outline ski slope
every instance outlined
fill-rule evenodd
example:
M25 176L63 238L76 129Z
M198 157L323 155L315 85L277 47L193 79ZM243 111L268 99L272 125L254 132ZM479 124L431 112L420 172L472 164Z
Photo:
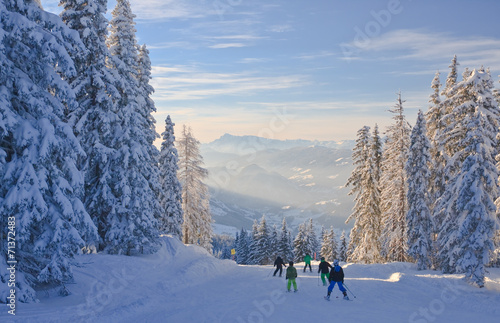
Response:
M195 246L185 246L173 238L165 237L163 247L157 254L139 257L115 256L98 254L78 257L85 267L75 268L75 284L68 285L72 295L60 298L54 290L40 291L38 295L40 302L35 304L17 304L15 318L7 313L6 307L0 313L0 322L172 322L313 322L338 319L342 322L498 322L500 315L500 269L490 269L485 288L480 289L467 285L460 275L446 275L433 271L416 271L414 264L398 263L370 265L342 264L346 277L345 282L350 290L348 294L352 301L344 301L337 286L333 292L331 301L324 300L327 288L322 286L317 273L317 262L313 262L313 272L303 272L303 263L298 264L298 293L286 293L286 279L272 276L273 266L239 266L232 261L215 259L204 250Z

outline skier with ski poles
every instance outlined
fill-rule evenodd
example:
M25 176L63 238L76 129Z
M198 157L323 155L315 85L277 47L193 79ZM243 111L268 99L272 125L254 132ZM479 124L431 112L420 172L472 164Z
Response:
M342 268L339 264L339 260L334 260L334 267L331 269L329 277L330 285L329 284L327 296L325 296L325 300L330 300L330 295L332 291L335 286L335 284L338 284L340 290L343 294L345 300L349 300L346 289L343 286L344 277L344 273Z
M290 292L291 286L293 284L294 289L294 293L298 291L296 282L295 280L297 276L297 272L295 267L293 265L293 261L289 261L289 266L286 271L286 280L288 280L287 287L287 291Z
M279 269L279 277L283 276L282 275L282 267L283 265L286 269L286 266L283 261L281 257L279 256L278 256L274 263L274 264L273 268L275 266L277 267L275 271L274 272L273 276L276 276L276 274L278 271Z
M323 283L323 286L327 286L326 277L330 276L329 275L329 268L333 268L325 259L324 257L321 257L320 261L321 261L319 265L318 272L319 274L321 271L321 279Z

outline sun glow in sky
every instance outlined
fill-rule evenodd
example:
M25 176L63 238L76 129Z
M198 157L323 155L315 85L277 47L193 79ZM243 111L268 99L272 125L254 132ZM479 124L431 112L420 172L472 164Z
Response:
M351 1L329 0L130 0L136 23L138 44L147 44L153 66L153 78L151 82L155 89L157 132L163 133L165 116L170 115L179 134L181 124L190 124L198 141L209 142L228 132L235 135L255 135L279 139L306 139L331 140L354 139L359 128L378 123L382 133L392 121L388 110L396 103L396 93L401 91L408 121L414 125L418 109L427 110L431 82L437 70L441 72L441 83L445 83L450 61L455 53L459 59L459 76L465 68L489 67L496 84L500 73L500 21L500 2L496 0L469 1L465 0L430 1L424 0L361 0ZM61 11L56 0L41 0L45 9L57 13ZM116 1L108 1L108 19Z

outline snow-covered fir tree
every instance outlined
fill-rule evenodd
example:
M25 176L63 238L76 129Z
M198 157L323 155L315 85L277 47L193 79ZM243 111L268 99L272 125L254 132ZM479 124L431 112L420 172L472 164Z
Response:
M68 293L64 285L74 280L71 267L75 262L74 258L88 242L97 240L97 231L81 200L83 189L83 176L77 166L77 159L83 158L84 153L69 124L65 122L67 110L74 110L78 104L73 90L66 80L74 78L77 72L71 58L76 55L75 51L86 51L76 32L70 30L59 17L43 10L37 1L0 1L0 179L0 218L2 223L0 253L0 302L6 303L9 295L7 261L16 261L16 299L22 302L33 302L36 296L33 288L38 285L61 286L60 293L64 295ZM8 229L15 233L15 254L8 255Z
M270 234L268 226L264 215L263 215L259 224L255 235L253 239L252 251L254 256L253 259L256 264L263 265L270 264L275 259L271 259L270 240Z
M354 251L361 242L362 236L362 229L359 225L361 222L357 220L362 216L363 202L362 198L364 190L363 183L363 178L367 171L367 165L369 161L370 151L370 127L364 125L357 133L356 145L353 149L352 157L354 168L345 186L346 187L352 186L349 195L355 195L354 202L355 200L355 205L353 211L346 221L348 223L352 220L354 220L354 225L351 231L351 236L349 248L350 250Z
M500 225L494 201L499 197L498 180L498 171L495 166L495 157L498 151L497 135L499 124L499 112L497 103L492 94L493 85L488 73L482 69L471 71L470 76L456 85L451 91L452 95L447 100L449 105L454 107L448 118L447 136L441 136L444 146L452 140L457 147L456 152L450 156L446 169L448 174L453 174L448 183L444 194L438 203L438 211L442 220L438 232L439 260L443 271L447 273L463 273L469 282L480 287L484 287L485 266L489 261L494 248L493 239Z
M406 167L408 187L407 197L408 201L407 224L408 248L408 254L417 261L417 270L425 270L431 267L431 256L433 245L431 235L433 233L429 194L429 190L431 175L429 167L431 165L430 148L430 143L426 135L426 124L424 116L421 110L419 110L415 127L411 130L410 145Z
M337 243L333 226L329 230L324 233L322 241L321 250L320 255L321 253L321 257L324 257L327 261L331 262L336 259L338 259L338 243Z
M255 218L252 227L252 231L250 235L249 236L249 242L248 247L249 251L248 254L247 263L252 265L257 264L259 263L261 255L260 256L259 251L257 247L255 247L256 242L256 238L258 234L259 223L258 222Z
M348 244L346 238L345 230L343 230L340 239L339 254L339 258L337 258L341 261L347 261L349 255L348 254Z
M244 229L242 228L240 232L237 241L236 248L236 260L238 264L249 264L249 245L251 241L249 239L248 232Z
M80 53L74 57L77 74L69 79L70 83L76 94L77 106L69 111L67 117L86 154L86 158L79 159L80 168L85 172L85 191L84 200L86 208L98 229L100 241L97 245L98 249L102 249L107 227L106 220L108 213L114 208L117 200L113 191L114 182L111 173L111 163L112 157L116 152L116 134L122 133L120 121L115 104L120 96L115 86L116 77L106 64L110 56L106 43L108 22L104 15L107 9L107 1L101 0L78 1L74 0L64 0L59 3L63 9L60 15L64 22L71 28L77 31L87 50Z
M318 253L321 247L316 234L312 218L308 220L307 229L307 239L309 247L308 246L309 253L314 260L316 258L315 257Z
M304 257L310 252L308 243L307 238L307 227L306 223L301 223L298 228L298 232L294 240L294 260L295 262L299 262L303 261Z
M196 244L201 246L210 251L211 249L212 221L209 204L209 196L208 187L203 181L208 175L208 171L202 166L204 165L203 158L200 153L200 143L193 135L190 128L183 124L183 129L181 137L178 142L179 164L178 176L182 189L182 205L183 213L182 236L182 241L187 244Z
M346 223L353 218L355 219L354 226L351 231L351 238L349 246L350 253L349 260L354 262L369 263L381 262L381 253L380 238L381 228L380 195L378 182L380 162L380 141L377 128L374 133L377 139L372 140L369 127L365 126L358 131L358 136L352 157L356 166L347 182L346 186L353 185L350 194L356 194L353 212L347 220Z
M387 137L383 153L381 184L381 201L382 223L383 249L386 259L390 261L407 261L407 234L406 215L408 207L407 204L407 181L405 168L410 140L410 133L411 129L404 115L403 101L399 92L396 105L390 111L393 115L394 123L387 128L386 135Z
M182 201L182 188L178 179L177 174L179 168L178 164L179 160L178 156L178 152L175 146L174 125L175 125L167 115L165 130L162 135L163 140L160 153L159 162L160 171L161 197L160 203L165 213L160 219L160 224L159 226L160 232L168 233L180 239L182 238L182 224L183 220Z
M280 256L278 248L278 244L279 240L278 230L276 224L274 224L271 229L270 231L269 242L269 251L271 263L279 256Z
M445 182L444 169L446 162L442 149L438 145L437 139L443 130L442 117L446 114L445 107L442 103L439 92L440 92L441 86L439 78L439 72L436 72L435 76L431 84L433 91L429 99L430 106L425 115L427 128L427 137L430 142L430 149L429 151L432 163L430 167L432 171L430 173L430 194L429 198L431 203L441 196L444 190ZM431 211L433 206L431 205Z
M277 247L278 251L278 255L281 256L285 263L293 260L294 258L293 249L290 240L290 232L288 231L287 224L285 218L283 218L281 229L279 236L278 246Z
M156 135L152 124L151 107L145 105L144 89L139 80L139 61L135 33L134 15L131 10L129 0L118 0L112 14L112 18L110 22L110 34L107 42L111 55L109 62L111 67L117 73L116 86L120 96L117 102L117 112L120 125L119 133L115 133L115 141L113 146L115 151L110 164L110 173L115 203L104 221L104 250L110 253L118 254L151 253L156 251L159 246L158 220L163 213L159 200L159 172L157 158L158 153L153 144Z

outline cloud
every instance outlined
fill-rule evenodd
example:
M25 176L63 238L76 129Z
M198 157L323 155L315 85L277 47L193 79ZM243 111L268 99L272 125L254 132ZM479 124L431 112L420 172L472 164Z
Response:
M296 30L289 24L284 24L282 25L276 25L270 26L268 30L272 32L279 33L290 32Z
M207 16L211 10L210 1L193 1L163 0L130 0L132 9L138 20L163 20L175 18L199 18Z
M275 76L258 74L258 72L224 73L216 72L207 72L191 66L174 66L170 67L158 66L154 66L152 72L153 77L151 83L155 89L154 97L155 101L174 101L197 100L211 98L219 98L230 95L236 95L251 96L258 92L269 92L303 86L308 84L308 80L306 76L302 75L285 75Z
M219 44L211 45L208 47L214 49L218 49L235 48L245 47L248 46L242 43L221 43Z
M305 60L314 60L316 59L329 57L333 56L337 56L338 54L334 52L328 51L321 51L317 53L315 53L307 54L295 57L295 58Z
M442 59L450 60L456 53L462 66L478 67L482 64L490 66L496 70L500 70L500 39L484 37L467 37L463 38L455 36L449 33L433 33L420 30L416 30L402 29L388 32L372 38L366 37L362 37L349 43L340 44L345 56L341 59L367 59L369 52L372 59L394 60L392 59L407 60L439 61ZM375 54L379 54L379 56L372 57Z

